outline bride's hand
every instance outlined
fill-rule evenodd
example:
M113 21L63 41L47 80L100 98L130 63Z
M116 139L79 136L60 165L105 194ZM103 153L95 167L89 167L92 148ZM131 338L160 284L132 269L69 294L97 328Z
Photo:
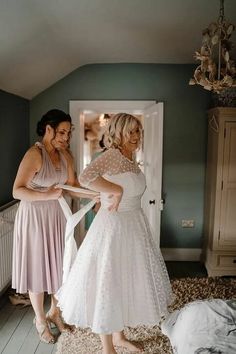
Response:
M100 203L100 193L97 193L99 194L94 197L93 198L93 199L96 203Z
M117 211L121 200L122 199L123 191L118 192L120 193L112 194L108 197L111 198L112 203L111 204L108 208L109 211Z

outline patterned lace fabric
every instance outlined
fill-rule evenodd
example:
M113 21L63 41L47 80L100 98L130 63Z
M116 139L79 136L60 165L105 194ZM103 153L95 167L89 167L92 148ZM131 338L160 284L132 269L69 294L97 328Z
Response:
M146 217L141 209L137 210L114 213L101 208L93 221L79 250L67 280L57 294L58 303L65 321L78 327L90 327L94 333L107 334L120 331L126 326L135 327L139 325L158 325L161 319L168 314L168 306L173 300L170 283L164 261L159 249L155 246Z
M116 175L121 173L132 172L136 174L140 173L139 167L136 161L132 161L127 158L121 153L119 149L111 148L105 152L92 162L90 164L81 174L79 177L79 180L82 186L88 187L90 183L94 181L98 176L111 175Z
M123 194L117 212L112 212L108 210L109 200L108 193L101 193L101 207L96 215L76 256L67 280L57 294L58 303L65 321L78 327L90 327L94 333L107 334L120 331L126 326L134 327L138 325L157 325L163 317L168 314L168 305L173 301L173 296L166 267L160 251L156 246L152 236L148 221L141 207L141 198L145 189L145 176L139 169L136 163L128 160L116 149L110 149L97 158L80 176L80 181L83 185L87 185L99 176L103 176L112 183L120 185L123 189Z

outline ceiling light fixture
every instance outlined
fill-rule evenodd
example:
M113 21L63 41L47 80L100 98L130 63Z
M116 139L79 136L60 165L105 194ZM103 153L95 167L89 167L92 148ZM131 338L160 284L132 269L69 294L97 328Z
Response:
M197 50L195 53L195 59L200 61L200 65L195 69L193 77L189 82L190 86L197 84L203 86L204 89L218 93L227 88L236 87L236 67L234 61L230 59L230 55L229 53L232 48L232 42L229 40L233 31L234 31L235 27L234 25L226 21L224 14L224 0L220 0L220 9L218 21L210 24L203 32L202 45L199 53Z

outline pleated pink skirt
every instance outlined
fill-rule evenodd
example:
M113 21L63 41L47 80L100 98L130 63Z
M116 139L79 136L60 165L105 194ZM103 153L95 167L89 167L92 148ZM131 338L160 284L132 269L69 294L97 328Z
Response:
M62 273L64 242L64 236L66 220L58 201L53 199L52 201L37 201L31 202L21 201L16 215L14 229L13 256L12 287L19 293L25 293L28 291L35 293L47 292L52 295L59 289L62 284Z

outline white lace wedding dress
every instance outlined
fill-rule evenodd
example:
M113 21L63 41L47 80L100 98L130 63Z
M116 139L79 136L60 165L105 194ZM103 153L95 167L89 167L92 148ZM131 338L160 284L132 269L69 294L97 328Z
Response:
M108 212L108 207L111 202L108 195L104 193L101 194L101 206L79 250L67 280L57 293L58 303L65 321L78 327L90 327L93 332L106 334L122 330L126 326L134 327L138 325L155 325L159 323L161 318L168 313L167 307L173 299L169 278L160 250L156 248L150 230L147 219L141 208L141 198L145 188L145 178L137 164L124 157L118 149L109 149L90 164L80 176L80 183L88 188L90 182L96 179L99 175L110 181L123 187L123 196L117 212Z

